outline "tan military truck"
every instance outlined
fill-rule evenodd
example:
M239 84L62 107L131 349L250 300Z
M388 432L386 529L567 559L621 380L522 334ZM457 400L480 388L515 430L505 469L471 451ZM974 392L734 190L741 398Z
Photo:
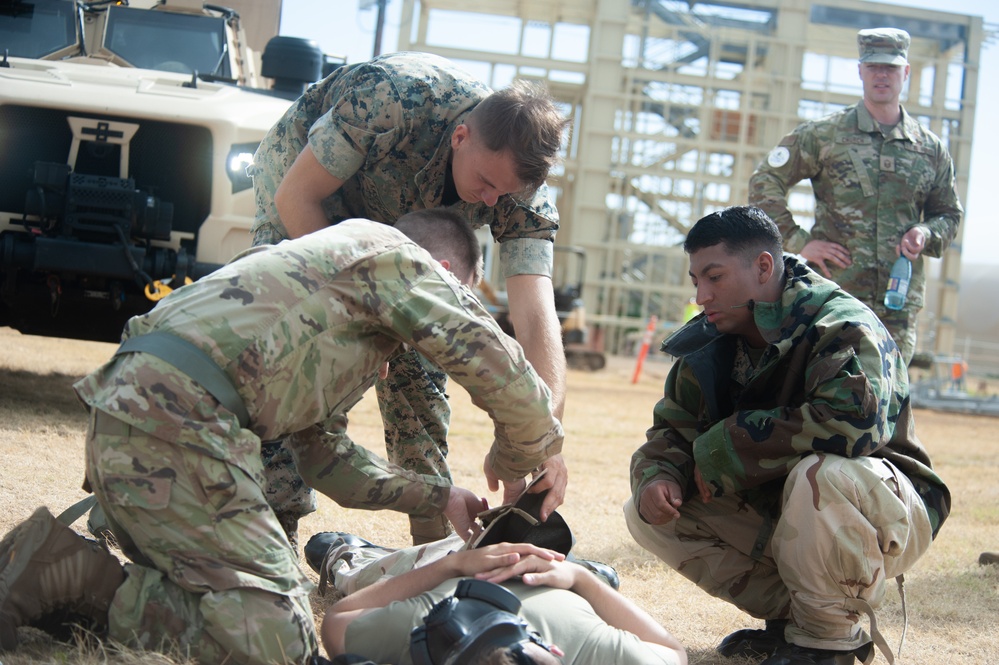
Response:
M0 0L0 324L30 334L116 342L128 317L147 311L172 288L210 272L249 244L254 202L247 166L260 140L307 83L319 79L324 58L312 41L277 37L264 50L261 71L274 83L264 90L235 11L214 5L193 9L158 0Z

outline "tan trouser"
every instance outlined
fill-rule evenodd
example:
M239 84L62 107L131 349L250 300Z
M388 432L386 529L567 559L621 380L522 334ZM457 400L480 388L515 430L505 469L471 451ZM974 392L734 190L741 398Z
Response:
M931 528L926 509L909 480L891 464L879 458L850 459L818 453L804 459L788 475L782 498L782 511L768 543L756 543L766 519L732 496L713 498L708 504L695 497L682 504L680 518L664 525L649 525L641 519L632 499L624 504L625 519L632 535L639 544L712 595L729 601L757 618L791 617L785 636L789 642L812 648L851 650L871 640L858 621L867 605L876 609L884 599L886 582L910 569L931 543Z
M340 594L349 595L385 578L396 577L416 568L425 566L465 547L465 543L458 534L452 533L448 537L427 544L398 549L375 546L360 547L348 545L342 545L328 555L324 562L326 570L321 573L321 592L325 592L323 586L328 581Z

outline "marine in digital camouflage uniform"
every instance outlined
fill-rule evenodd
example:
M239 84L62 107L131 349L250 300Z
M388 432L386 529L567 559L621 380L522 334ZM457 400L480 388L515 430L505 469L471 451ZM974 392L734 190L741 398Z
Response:
M348 220L334 227L269 248L256 248L205 278L173 292L148 313L128 321L122 351L135 340L159 333L156 350L120 353L74 386L92 414L86 449L86 476L132 564L107 609L108 638L152 650L174 641L200 663L305 663L318 648L308 597L311 586L265 498L260 443L299 433L290 445L309 484L344 506L438 515L455 499L472 520L482 501L466 490L392 465L343 436L329 436L322 425L332 415L337 422L374 382L382 364L410 345L449 373L494 420L494 444L485 459L502 481L521 479L562 448L562 427L551 411L550 391L525 360L519 344L505 336L474 295L427 252L393 227L365 220ZM231 404L178 368L178 354L161 360L159 349L180 339L194 346L193 356L212 366L237 391L239 403ZM15 626L37 620L19 589L31 589L19 566L6 567L6 553L0 560L0 612L7 623L9 609L28 613ZM59 563L60 551L42 551L25 569L41 575ZM54 596L88 575L79 567L44 588ZM478 245L465 220L455 217L448 233L465 227L465 246L478 257ZM0 546L0 551L22 552L30 546L12 536Z
M926 276L923 256L940 257L955 237L963 211L957 195L953 161L940 139L913 119L899 103L899 94L909 71L907 52L910 40L907 32L886 27L859 32L860 74L864 84L864 100L818 120L803 123L782 139L761 163L750 179L749 203L763 209L780 227L787 251L799 253L814 267L873 309L892 334L908 364L916 347L916 318L924 303ZM883 306L891 268L901 245L901 249L912 261L912 275L904 308L897 312ZM788 191L803 179L810 179L816 202L814 226L808 231L797 224L787 206Z
M624 507L628 528L638 543L706 591L767 622L767 629L737 631L718 647L725 656L771 654L764 664L812 663L818 665L845 664L874 657L860 619L883 601L887 580L904 573L924 552L949 513L950 495L915 434L906 367L888 331L863 304L789 254L781 257L779 230L760 210L741 206L710 215L696 223L686 240L698 302L705 310L663 342L662 351L678 358L666 380L663 399L656 405L646 443L633 454L631 465L632 496ZM801 650L815 650L807 660Z
M274 199L285 177L306 146L336 189L321 199L321 224L336 223L346 218L362 217L390 224L409 210L447 206L463 214L476 227L489 226L493 239L500 243L500 260L506 278L532 274L544 277L535 296L533 290L519 299L511 286L511 309L531 309L530 325L540 325L539 332L517 331L529 358L553 391L557 415L561 413L565 373L551 283L553 240L558 227L558 214L542 181L532 193L515 196L492 190L473 192L472 200L462 200L461 174L452 174L455 133L465 131L469 113L492 91L446 59L423 53L397 53L341 68L325 80L311 86L267 135L255 155L253 170L258 213L253 228L254 244L276 243L290 235L280 217ZM446 460L449 416L445 374L415 353L393 360L388 379L377 384L389 459L409 469L451 480ZM265 449L271 501L289 532L294 533L298 518L315 510L315 499L298 476L289 453L275 443ZM446 536L449 530L445 521L412 519L414 542L427 542ZM564 485L564 464L561 477L550 468L549 476ZM293 196L296 202L308 198L297 192Z

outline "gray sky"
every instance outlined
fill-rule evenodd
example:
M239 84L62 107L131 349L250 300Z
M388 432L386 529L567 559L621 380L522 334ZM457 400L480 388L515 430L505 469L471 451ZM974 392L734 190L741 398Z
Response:
M988 191L999 183L999 168L994 157L999 154L999 132L989 131L988 121L999 116L999 86L988 86L983 82L999 80L999 43L994 43L983 48L979 79L978 102L967 200L962 201L966 209L962 254L962 262L966 264L988 264L999 267L999 221L990 206ZM374 8L359 10L358 0L283 0L281 33L316 40L325 53L346 55L350 63L362 61L372 57L377 13ZM999 0L881 0L886 4L890 4L980 16L995 28L999 28ZM394 51L398 40L400 1L389 0L386 23L382 41L382 52Z

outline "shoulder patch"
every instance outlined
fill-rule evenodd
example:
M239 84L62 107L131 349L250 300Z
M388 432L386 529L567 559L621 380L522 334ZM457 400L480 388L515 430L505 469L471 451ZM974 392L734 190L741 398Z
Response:
M774 168L778 168L784 165L789 161L790 153L787 147L780 145L771 150L767 158L768 165Z
M778 145L781 146L791 146L795 144L797 139L797 134L793 133L787 135L782 138Z

